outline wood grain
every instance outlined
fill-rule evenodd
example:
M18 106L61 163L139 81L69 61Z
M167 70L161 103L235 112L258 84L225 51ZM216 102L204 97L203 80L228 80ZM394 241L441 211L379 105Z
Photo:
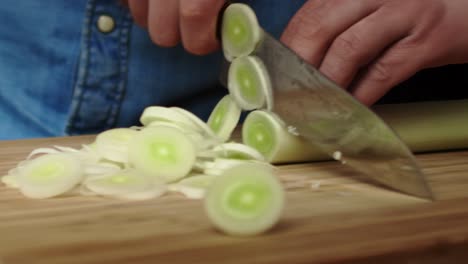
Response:
M204 213L201 201L188 200L174 194L150 201L133 202L94 197L63 197L45 200L32 200L24 198L15 190L0 187L0 264L30 263L250 263L468 263L468 151L458 151L417 155L436 197L436 202L429 202L371 185L363 181L351 170L335 162L321 162L280 166L280 176L287 188L287 205L281 222L275 229L261 236L249 238L228 237L213 229ZM0 142L0 174L4 174L27 155L34 148L55 145L77 146L91 141L93 137L71 137L69 138L42 139Z

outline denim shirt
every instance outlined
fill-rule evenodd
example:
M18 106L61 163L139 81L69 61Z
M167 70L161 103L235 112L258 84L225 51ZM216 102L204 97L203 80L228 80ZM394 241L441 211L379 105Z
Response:
M204 57L188 54L181 46L170 48L160 48L152 43L147 32L134 24L128 9L120 4L118 0L3 0L0 6L0 139L8 139L72 135L96 133L110 128L136 125L144 108L151 105L178 106L185 108L206 119L219 98L228 92L217 81L222 58L221 51ZM260 23L268 31L278 37L294 14L306 0L256 0L248 2L257 13ZM115 27L108 33L98 26L98 21L103 15L108 16L114 21Z

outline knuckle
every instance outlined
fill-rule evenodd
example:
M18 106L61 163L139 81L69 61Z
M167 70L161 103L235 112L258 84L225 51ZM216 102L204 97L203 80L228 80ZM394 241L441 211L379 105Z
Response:
M349 31L342 35L337 38L332 45L332 48L341 59L345 61L355 61L360 63L364 57L365 53L362 48L362 39L359 35L354 32Z
M299 22L300 22L298 26L302 26L306 25L309 26L314 25L323 26L324 18L324 17L323 13L316 10L307 10L300 14L299 19L300 17Z
M367 74L368 77L370 81L381 83L390 83L392 79L391 68L392 68L392 64L384 60L383 60L376 62L371 68Z
M300 26L304 28L304 30L298 32L300 37L301 37L310 41L324 42L329 41L329 39L333 34L333 33L330 28L330 26L322 23L316 23L312 28L310 25L305 27L302 25Z
M290 48L300 50L309 50L313 47L319 50L325 49L328 44L329 39L332 34L329 29L323 21L324 18L322 16L319 12L313 13L302 12L298 13L290 23L284 36L284 40L289 44Z
M374 64L370 72L368 73L370 78L371 79L377 82L386 83L394 83L396 79L400 78L399 76L403 75L408 72L414 72L418 69L422 68L424 63L423 56L419 56L422 47L409 47L401 43L399 43L394 46L376 62Z
M298 20L297 27L303 30L299 30L298 33L300 33L302 37L310 39L314 39L327 36L330 32L324 20L323 16L320 12L311 13L302 15Z
M346 78L351 70L350 67L351 65L342 64L342 63L333 62L327 61L329 62L324 62L322 66L321 65L321 70L323 74L338 84L343 86L347 82L347 78Z
M441 43L437 40L443 40L445 32L437 32L436 35L434 29L438 27L439 22L446 16L446 6L440 1L427 1L427 5L422 6L413 4L415 10L413 13L416 18L417 16L417 22L413 27L412 32L405 38L398 43L395 48L398 53L402 53L409 56L411 52L418 51L427 47L435 49L431 52L437 52L436 44ZM418 6L420 10L416 10ZM423 12L420 8L424 8Z
M307 3L305 7L299 12L296 15L291 26L297 37L302 39L311 40L315 41L327 38L331 33L328 25L327 27L325 14L327 14L326 10L331 8L329 2L334 2L332 1L328 0L316 7L311 4Z
M431 48L432 43L428 42L426 38L418 34L414 34L402 40L393 46L391 50L391 56L387 56L387 62L394 64L404 64L409 61L415 62L421 60L419 54L424 54L424 51ZM430 51L434 53L434 50Z
M395 46L395 50L399 53L403 53L409 50L417 50L421 45L425 44L426 38L425 34L416 33L416 34L411 35L401 41Z

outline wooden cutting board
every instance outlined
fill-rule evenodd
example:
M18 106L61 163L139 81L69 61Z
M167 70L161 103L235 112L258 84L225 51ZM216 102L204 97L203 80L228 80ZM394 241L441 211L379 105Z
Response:
M359 175L336 162L326 162L280 166L280 174L287 188L287 203L281 223L273 230L262 236L247 238L228 237L213 229L204 213L201 200L188 200L174 193L151 201L133 202L94 197L65 197L43 200L32 200L24 198L16 191L0 186L0 264L32 263L37 264L48 263L262 263L468 263L468 151L458 151L418 155L417 157L436 196L434 203L384 189L359 180ZM33 148L55 145L77 146L91 141L92 137L72 137L66 138L0 142L0 174L4 174L27 155Z

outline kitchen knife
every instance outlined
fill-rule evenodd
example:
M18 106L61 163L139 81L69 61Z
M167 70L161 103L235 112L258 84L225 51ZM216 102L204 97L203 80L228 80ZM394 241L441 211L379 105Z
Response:
M412 195L433 200L433 195L415 158L412 153L391 128L386 125L381 119L368 108L359 102L343 89L323 75L315 68L304 61L291 50L266 32L263 32L263 38L252 55L259 57L264 63L271 78L273 99L273 110L289 127L289 131L294 131L331 156L350 166L368 178L393 189ZM224 69L221 70L220 79L223 84L227 86L227 60Z

